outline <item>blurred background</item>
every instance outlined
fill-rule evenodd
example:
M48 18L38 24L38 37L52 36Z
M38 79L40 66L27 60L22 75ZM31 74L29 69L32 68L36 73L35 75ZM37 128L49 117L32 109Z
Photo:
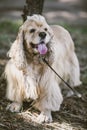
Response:
M12 43L15 39L17 35L19 27L20 27L23 22L22 16L23 12L24 5L26 5L26 0L0 0L0 130L30 130L54 130L52 129L59 130L87 130L87 0L44 0L43 13L42 13L46 18L48 23L51 24L58 24L62 26L67 29L70 33L75 44L75 50L78 57L81 71L81 77L82 85L76 88L78 92L79 92L85 97L86 101L84 101L73 96L69 98L65 98L63 103L59 112L52 113L54 122L48 125L43 125L35 124L35 123L31 121L31 116L34 114L38 114L38 111L37 111L33 109L31 111L25 110L25 104L24 106L24 110L22 113L16 114L12 114L8 112L6 112L6 107L9 102L5 97L6 86L7 84L5 78L3 78L3 74L5 66L8 60L6 55ZM29 107L29 103L28 105L27 110Z
M46 17L49 23L60 23L64 22L76 25L76 24L78 25L79 24L85 26L83 25L87 25L87 0L45 0L44 2L43 13ZM25 4L26 1L24 0L13 0L15 1L9 0L0 0L0 20L10 19L12 20L16 20L21 19L21 15L23 12L23 8Z

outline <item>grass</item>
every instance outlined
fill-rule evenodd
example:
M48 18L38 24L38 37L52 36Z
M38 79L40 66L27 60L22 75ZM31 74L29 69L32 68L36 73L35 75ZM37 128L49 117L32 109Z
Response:
M13 34L17 33L19 26L23 23L20 21L14 21L16 22L10 21L4 21L0 22L0 33L13 33Z
M12 43L15 38L17 34L19 28L22 23L21 21L14 21L16 22L10 21L3 21L1 22L0 23L0 48L9 48L9 47L11 43L11 41Z
M64 26L68 31L72 33L77 32L84 34L87 34L87 27L81 26L75 26L64 24L61 25Z

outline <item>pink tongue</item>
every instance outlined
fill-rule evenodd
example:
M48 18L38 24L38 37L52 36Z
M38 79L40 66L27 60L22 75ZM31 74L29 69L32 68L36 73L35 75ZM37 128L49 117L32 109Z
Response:
M47 53L47 48L45 44L38 44L38 50L41 55L43 55Z

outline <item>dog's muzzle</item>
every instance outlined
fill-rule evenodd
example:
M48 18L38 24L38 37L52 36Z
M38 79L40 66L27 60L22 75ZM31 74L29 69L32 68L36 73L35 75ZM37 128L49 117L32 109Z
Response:
M36 44L30 43L32 48L37 49L40 55L45 55L47 53L48 49L44 41L39 42L41 43Z

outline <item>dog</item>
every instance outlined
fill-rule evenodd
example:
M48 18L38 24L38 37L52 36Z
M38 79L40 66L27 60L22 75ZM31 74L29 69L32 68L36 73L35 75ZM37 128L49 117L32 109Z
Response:
M73 41L68 31L62 27L58 25L48 25L44 17L40 15L36 15L30 16L28 16L27 19L20 28L16 39L13 43L8 53L9 58L10 58L5 68L5 73L7 80L7 86L6 95L7 99L11 100L12 102L11 104L7 106L7 110L9 110L12 112L19 112L23 104L23 101L26 100L31 99L35 100L35 104L34 107L36 107L41 112L39 116L37 117L37 121L41 123L44 122L52 122L52 118L51 111L59 111L61 105L63 101L63 96L61 90L62 82L48 66L43 62L43 58L45 58L51 67L53 67L56 72L67 82L73 87L81 84L80 77L80 69L78 60L75 51L75 49Z

